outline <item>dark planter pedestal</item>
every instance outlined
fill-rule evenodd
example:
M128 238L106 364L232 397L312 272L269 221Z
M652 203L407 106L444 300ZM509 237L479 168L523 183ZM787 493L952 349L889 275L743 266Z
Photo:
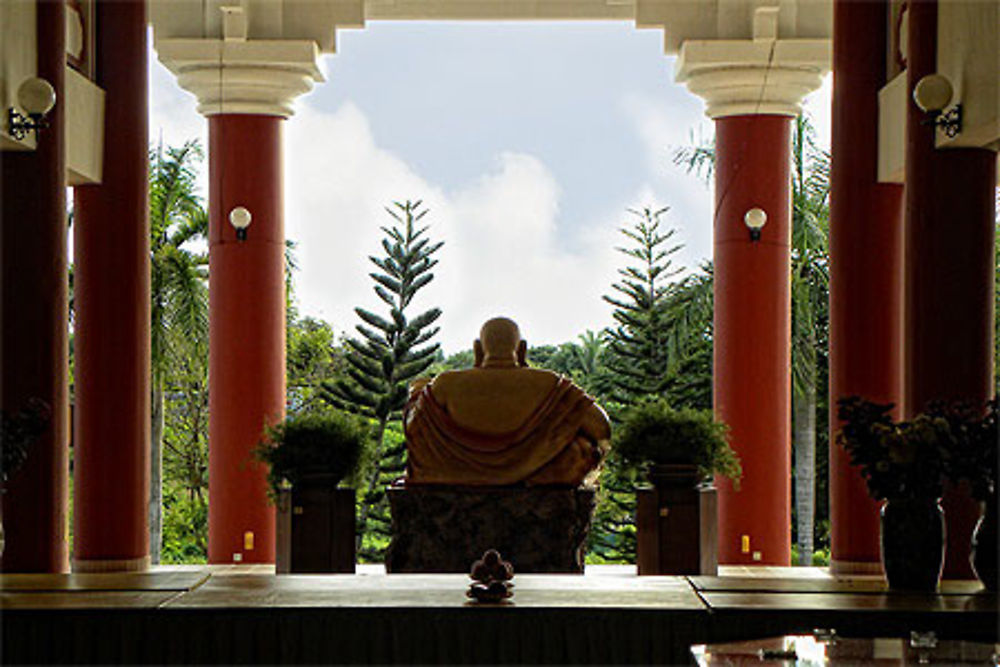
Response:
M302 484L291 490L282 491L278 500L276 535L276 570L277 574L292 573L355 573L355 489L331 488L328 484Z
M639 575L717 575L717 508L716 489L710 485L696 486L697 478L693 476L659 481L651 488L637 489L637 554Z
M591 489L451 487L443 486L414 486L388 489L392 517L392 540L386 558L386 570L390 573L468 573L472 563L488 549L497 549L505 559L512 563L516 573L583 573L585 544L595 503L595 491Z

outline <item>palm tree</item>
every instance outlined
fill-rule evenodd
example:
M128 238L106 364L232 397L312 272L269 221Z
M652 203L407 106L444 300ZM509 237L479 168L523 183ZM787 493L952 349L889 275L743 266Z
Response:
M665 304L665 328L667 332L666 343L669 356L675 360L668 375L666 387L667 394L676 407L687 407L699 409L712 409L712 383L711 379L713 328L713 264L706 261L697 271L688 275L682 280L671 284Z
M164 385L174 359L182 355L175 341L184 340L207 350L208 307L207 298L207 254L189 249L186 244L204 239L207 234L208 216L201 199L196 192L197 166L204 157L198 141L190 141L179 147L164 147L161 143L150 152L150 183L149 187L151 246L151 468L149 508L151 560L158 564L162 537L162 474L164 411Z
M827 243L828 233L829 153L817 146L814 128L806 116L798 116L794 130L792 152L793 163L792 178L792 351L793 449L795 457L795 496L797 539L800 564L809 565L812 561L815 506L815 475L818 330L825 319L828 293L828 266ZM702 140L696 145L681 148L673 152L673 162L706 179L713 173L715 160L714 142Z
M603 343L600 334L588 329L577 337L580 341L579 345L574 345L573 350L576 361L585 377L593 376L598 371L601 355L603 351Z
M829 289L827 244L829 223L829 153L816 146L814 128L801 116L796 125L793 139L792 228L792 273L791 277L792 311L793 448L795 455L795 500L799 565L811 565L814 545L816 428L818 331L826 316Z

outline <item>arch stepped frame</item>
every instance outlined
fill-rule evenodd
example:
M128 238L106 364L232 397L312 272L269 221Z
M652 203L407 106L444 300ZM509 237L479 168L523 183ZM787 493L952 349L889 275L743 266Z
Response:
M789 556L790 475L789 314L789 240L788 143L791 118L800 112L803 96L819 87L830 60L830 5L808 1L759 8L755 2L700 2L561 0L540 1L419 1L325 2L286 0L282 2L247 2L226 9L219 3L151 4L158 57L177 75L179 84L199 97L199 111L210 118L211 197L227 197L214 186L224 178L229 184L249 178L247 162L226 159L240 142L253 136L237 129L255 115L264 125L290 116L292 99L321 79L319 53L334 53L337 29L363 27L365 20L633 20L638 27L664 29L666 54L679 54L676 78L708 102L708 114L720 124L719 170L727 179L717 194L716 235L717 301L729 305L716 318L716 413L733 427L734 445L745 463L744 489L738 497L724 484L721 497L721 563L787 564ZM227 291L222 254L230 250L235 258L249 253L224 237L232 233L221 219L230 208L245 201L228 200L212 203L212 303L211 450L210 561L215 562L270 560L271 553L242 549L245 533L255 531L261 544L271 540L272 510L266 507L262 481L232 465L252 448L257 435L245 426L279 418L283 387L264 376L251 377L241 359L266 357L255 335L240 350L228 332L233 320L241 330L255 320L241 309L260 309L261 294L246 290ZM742 209L765 205L771 221L760 244L748 248L743 235ZM271 387L270 409L247 407L242 386ZM277 288L266 299L277 323L283 300ZM280 369L281 346L274 340L270 367ZM280 199L280 184L267 181L266 196ZM747 332L759 352L745 355ZM260 264L247 264L245 271L264 271ZM267 159L280 161L279 147Z
M717 306L715 395L718 414L731 424L748 471L737 512L729 489L722 490L722 562L782 563L787 557L787 180L787 128L804 95L829 65L832 34L835 73L831 267L831 396L855 393L895 402L909 415L933 396L979 400L993 391L991 345L993 221L996 146L1000 144L1000 11L995 4L910 0L910 22L896 20L900 0L640 0L458 1L347 0L149 0L158 56L198 98L210 125L213 297L212 424L213 562L270 561L272 516L263 499L263 481L230 464L244 455L252 437L235 424L280 418L283 401L283 306L276 280L281 264L281 121L293 113L295 98L323 79L318 56L335 52L337 29L363 27L368 20L617 20L663 31L665 53L678 55L675 78L705 99L719 136L716 229ZM19 398L42 394L54 406L51 435L35 445L44 467L25 468L3 497L8 538L3 570L66 569L66 459L67 394L51 378L65 376L65 321L66 286L57 261L33 240L59 245L66 226L59 211L17 202L60 202L65 183L52 177L66 116L58 107L40 144L4 161L4 191L37 193L37 197L4 199L3 265L20 267L4 276L4 312L23 314L2 330L5 358L32 360L24 351L49 346L55 353L31 367L4 365L2 408L17 411ZM95 548L73 559L85 569L143 568L148 560L142 502L148 447L148 341L139 314L150 301L144 271L131 244L112 244L88 224L100 250L88 254L78 242L77 320L128 337L127 346L76 347L77 372L88 368L101 400L83 401L77 384L76 539ZM99 29L92 56L108 110L103 163L121 165L147 153L144 88L134 78L145 73L146 4L95 0ZM831 457L833 563L844 573L876 565L873 506L859 501L864 488L842 458ZM6 13L0 49L4 63L29 76L33 64L60 89L64 17L47 11L53 3L37 0L33 11ZM936 70L954 82L968 127L952 141L922 125L908 98L917 75ZM96 218L120 222L137 243L145 226L144 184L107 169L88 197ZM754 247L739 238L741 209L751 203L766 208L771 221ZM242 246L232 238L224 217L236 203L254 210L254 228ZM881 173L907 179L906 206L878 182ZM950 563L960 564L963 535L950 524ZM243 271L257 294L253 305L233 288ZM891 72L892 55L910 59L911 72ZM106 285L134 285L127 298L114 291L110 309ZM23 217L46 234L19 236ZM100 496L107 514L91 522L96 505L86 499ZM236 394L235 386L255 387L252 399ZM119 58L124 43L136 57ZM13 80L1 91L11 100Z
M636 0L632 2L573 0L543 2L375 0L370 1L248 0L229 7L220 2L154 2L150 6L158 54L182 85L198 95L201 112L210 118L212 184L213 260L227 247L234 251L223 217L235 201L223 193L240 181L256 182L257 206L266 212L259 241L279 246L281 239L280 121L292 115L292 100L322 78L318 55L335 52L337 29L363 27L367 20L632 20L637 27L663 29L665 53L678 56L674 78L706 101L708 115L716 121L718 138L715 228L716 298L715 403L718 416L730 424L747 473L739 496L723 484L720 502L720 562L787 564L789 545L789 261L790 215L787 153L791 120L801 109L802 98L817 87L830 65L834 2L804 0L793 2ZM213 457L212 474L215 488L233 483L233 499L213 502L212 562L270 560L266 549L250 554L243 549L253 516L268 514L260 481ZM213 450L240 456L251 446L250 435L224 423L227 405L239 399L225 381L227 368L251 356L267 359L256 373L281 368L283 330L277 338L261 333L268 343L250 342L244 350L229 348L227 362L213 361ZM241 420L280 419L282 385L243 370L235 386L262 386L269 397L252 409L242 404ZM213 299L213 330L260 321L243 309L260 308L261 296L241 304L239 295L229 294ZM756 206L766 209L770 220L758 244L747 243L742 225L744 209ZM250 156L250 164L271 164L263 173L250 173L247 158L234 159L237 144L252 136L268 136L266 155ZM844 527L854 522L845 508L857 507L842 495L833 497L832 517ZM265 297L269 320L280 321L281 299L276 289ZM884 60L883 46L866 44L865 62ZM870 568L878 554L851 554L860 569ZM255 263L247 270L276 271L279 258ZM851 262L861 250L841 250L835 261ZM270 542L266 520L257 531L257 544ZM831 473L838 479L855 473L837 463ZM871 532L871 522L865 519L857 530ZM219 525L235 526L227 538ZM212 289L226 289L222 275ZM843 35L859 27L841 24ZM855 495L861 492L857 484L845 486ZM215 276L226 270L217 262ZM849 338L843 346L862 344Z

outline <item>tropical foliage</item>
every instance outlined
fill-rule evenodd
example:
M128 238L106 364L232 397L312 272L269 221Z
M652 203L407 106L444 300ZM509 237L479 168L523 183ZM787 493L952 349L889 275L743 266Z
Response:
M204 415L207 411L207 254L194 248L207 237L208 216L197 190L198 169L203 155L198 141L190 141L179 147L165 147L162 143L150 151L150 179L149 183L151 276L151 399L150 551L153 563L158 563L161 545L163 469L164 459L184 460L185 479L189 489L197 475L191 473L207 455L204 432L197 429L179 437L172 430L172 438L165 442L165 406L168 389L179 396L178 400ZM207 479L202 471L198 491L207 488ZM200 408L203 398L206 403L205 409ZM200 388L192 391L192 382ZM194 378L191 372L203 374Z
M292 290L295 261L291 243L286 253L288 293L287 378L289 415L323 415L344 407L367 419L371 428L358 473L360 558L377 560L386 543L388 520L384 488L405 469L405 448L399 418L410 381L422 375L472 366L471 349L444 358L433 339L440 310L432 307L413 315L415 294L430 281L440 243L433 243L419 223L426 213L419 202L401 202L388 209L394 221L383 229L382 254L372 258L374 291L387 308L382 314L359 308L355 336L340 340L329 322L297 315ZM528 363L564 373L586 389L620 421L626 408L644 396L665 399L671 410L711 409L713 267L710 262L681 276L671 263L679 247L674 231L665 227L667 210L650 207L632 211L633 218L623 227L623 265L606 301L615 309L613 326L601 332L587 331L570 342L531 348ZM204 559L207 516L207 348L204 331L204 211L194 185L201 156L196 143L176 148L157 147L151 154L151 204L154 262L154 436L159 421L163 456L164 523L163 558L169 562ZM793 388L795 423L797 550L807 562L812 546L810 527L824 525L826 361L826 227L827 157L816 145L808 125L796 125L793 159ZM625 562L634 560L634 487L638 480L635 468L614 457L602 475L601 498L591 536L591 560ZM707 178L714 164L714 146L705 141L674 156ZM809 463L809 434L814 438L813 463ZM807 497L814 487L819 500Z

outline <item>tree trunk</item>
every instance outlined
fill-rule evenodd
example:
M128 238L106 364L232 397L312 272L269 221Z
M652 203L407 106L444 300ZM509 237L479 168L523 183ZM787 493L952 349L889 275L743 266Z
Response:
M155 380L153 386L151 412L150 463L150 490L148 510L150 538L150 551L151 565L159 564L162 541L162 442L164 423L164 398L162 380Z
M815 380L815 364L811 363L808 375L810 380L806 382L801 393L793 394L793 443L795 455L795 499L796 509L799 565L811 566L814 546L815 482L816 393Z
M374 437L374 448L373 463L374 467L366 489L361 498L361 508L357 526L356 545L356 553L361 554L362 539L367 527L367 521L373 506L367 501L375 489L381 476L382 469L381 464L384 434L387 422L387 418L379 421Z

